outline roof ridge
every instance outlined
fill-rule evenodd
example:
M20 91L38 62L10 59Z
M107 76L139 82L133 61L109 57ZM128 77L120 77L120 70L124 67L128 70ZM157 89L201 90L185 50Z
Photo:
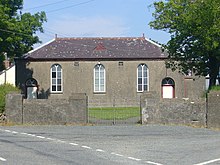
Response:
M143 40L145 38L141 37L58 37L54 40L91 40L96 39L101 40L105 39L116 40L120 40L135 39L139 39Z

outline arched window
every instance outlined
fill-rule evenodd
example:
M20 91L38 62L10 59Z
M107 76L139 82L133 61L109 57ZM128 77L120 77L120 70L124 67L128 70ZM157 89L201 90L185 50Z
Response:
M169 77L164 78L162 81L162 85L161 83L162 87L162 98L174 98L175 96L175 83L173 79Z
M58 64L54 64L53 66L52 64L51 71L51 92L56 92L54 93L58 92L62 92L62 67Z
M103 65L101 64L97 64L94 68L94 92L105 92L105 69Z
M149 89L149 70L146 64L140 64L139 66L138 64L137 73L137 91L140 92L148 91Z

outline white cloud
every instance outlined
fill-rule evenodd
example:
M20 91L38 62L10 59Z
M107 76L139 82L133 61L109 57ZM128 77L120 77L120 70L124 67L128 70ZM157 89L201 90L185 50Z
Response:
M62 35L64 35L70 37L105 37L122 36L126 36L129 30L129 27L121 20L117 18L109 17L110 18L98 16L99 17L85 17L65 16L66 17L58 18L54 21L50 21L50 26L49 24L50 29L52 29L58 32Z

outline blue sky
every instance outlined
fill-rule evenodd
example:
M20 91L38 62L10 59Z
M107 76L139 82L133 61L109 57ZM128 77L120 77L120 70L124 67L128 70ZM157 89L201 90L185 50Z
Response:
M169 34L164 32L151 29L148 24L153 18L151 16L154 9L148 6L156 0L48 0L39 2L39 1L28 0L24 0L24 7L23 12L28 12L35 13L39 11L46 11L48 21L44 24L45 34L39 34L40 38L44 43L49 41L55 37L55 34L58 34L58 37L139 37L145 34L145 37L150 38L161 43L166 43L169 39Z

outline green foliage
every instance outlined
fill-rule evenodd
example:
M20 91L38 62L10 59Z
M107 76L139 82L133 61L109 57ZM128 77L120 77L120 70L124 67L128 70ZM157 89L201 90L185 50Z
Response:
M89 117L92 118L107 120L122 120L140 116L140 108L138 107L103 107L101 108L89 108Z
M0 85L0 113L2 113L4 111L5 107L5 98L6 94L10 93L11 92L19 92L19 89L13 86L14 85L7 84L3 84L5 85Z
M33 49L33 45L37 43L41 43L37 35L36 37L36 32L43 32L42 24L46 21L46 16L45 12L39 12L35 14L26 13L22 14L23 0L13 0L15 1L7 0L1 0L0 3L0 49L0 56L2 56L3 52L7 52L8 57L12 59L15 57L19 57L24 54ZM2 59L0 59L0 63L2 63Z
M220 6L220 0L168 0L166 1L160 1L154 3L155 11L153 14L154 19L149 25L154 29L166 31L171 34L171 38L168 42L164 47L168 52L169 56L169 60L167 62L167 67L173 70L177 69L184 73L192 71L197 75L207 76L209 73L210 77L210 86L215 85L216 79L219 71L220 61Z
M0 55L0 71L5 69L4 65L3 64L4 58L5 57Z
M212 86L211 89L211 91L220 91L220 86Z

